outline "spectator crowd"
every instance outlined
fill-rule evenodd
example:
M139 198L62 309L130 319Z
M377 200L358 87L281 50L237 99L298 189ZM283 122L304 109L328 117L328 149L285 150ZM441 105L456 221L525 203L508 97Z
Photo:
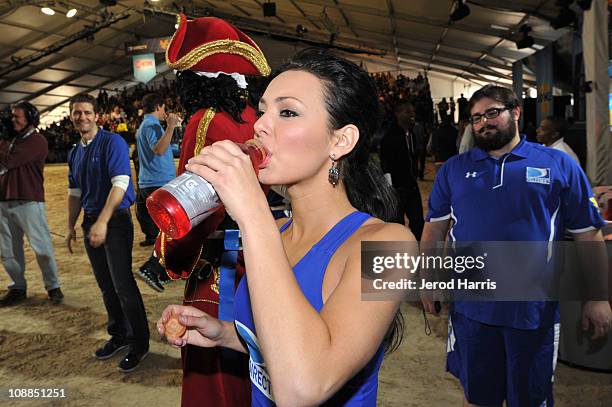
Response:
M135 135L144 115L142 100L147 93L155 92L164 98L167 111L181 113L174 81L169 81L165 78L155 86L141 84L131 88L116 89L110 93L103 89L98 92L97 101L100 112L98 121L98 125L106 130L119 134L131 145L135 144ZM68 151L81 139L78 133L74 128L68 116L39 131L47 139L49 147L47 162L53 163L66 162ZM173 144L180 144L182 132L177 131L172 141Z
M432 156L435 161L444 161L457 153L464 130L468 125L467 99L462 96L455 101L452 96L448 99L444 98L434 103L427 76L419 73L413 79L401 73L397 75L387 72L370 74L376 85L387 127L395 121L396 109L403 104L410 104L414 112L414 120L421 125L424 131L423 138L418 144L424 147L422 157L416 157L415 161L424 161L426 155ZM154 85L138 85L131 88L115 89L111 92L104 89L100 90L97 96L97 102L100 110L98 125L106 130L119 134L131 145L135 145L135 134L143 118L142 98L148 93L155 92L163 98L168 112L175 112L184 117L180 104L175 81L164 79ZM79 133L75 131L69 118L66 117L40 130L49 143L49 154L46 162L66 162L68 150L79 141ZM180 145L182 134L181 128L177 130L171 144ZM384 134L389 128L385 128L373 143L377 151ZM418 174L422 175L422 168Z

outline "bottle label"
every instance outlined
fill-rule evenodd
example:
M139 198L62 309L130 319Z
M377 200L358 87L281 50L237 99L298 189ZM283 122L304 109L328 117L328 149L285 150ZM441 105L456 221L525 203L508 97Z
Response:
M183 208L188 216L192 227L198 224L204 219L214 212L215 209L219 207L221 203L216 193L211 184L198 175L187 171L180 176L171 181L164 186L162 188L174 196Z

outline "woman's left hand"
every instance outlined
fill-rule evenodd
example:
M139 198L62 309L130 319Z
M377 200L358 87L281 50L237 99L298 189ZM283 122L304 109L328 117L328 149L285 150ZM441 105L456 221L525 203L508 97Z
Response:
M259 208L258 202L262 202L267 208L267 202L261 188L256 174L250 159L233 141L223 140L203 148L200 153L189 160L185 168L189 171L198 174L211 183L225 207L229 215L238 223L257 215Z

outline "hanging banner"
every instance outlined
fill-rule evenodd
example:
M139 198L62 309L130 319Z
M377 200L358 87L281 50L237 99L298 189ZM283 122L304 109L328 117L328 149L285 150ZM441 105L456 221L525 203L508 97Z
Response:
M554 114L553 109L553 94L552 90L553 84L553 52L552 47L548 46L536 53L536 73L537 95L537 122L536 127L546 117Z
M126 55L130 55L148 53L165 53L167 47L172 37L162 37L160 38L143 39L138 41L127 42L124 44L125 50Z
M133 55L133 64L134 76L137 80L141 82L146 83L155 77L157 73L156 71L155 58L154 53L148 53L150 54Z

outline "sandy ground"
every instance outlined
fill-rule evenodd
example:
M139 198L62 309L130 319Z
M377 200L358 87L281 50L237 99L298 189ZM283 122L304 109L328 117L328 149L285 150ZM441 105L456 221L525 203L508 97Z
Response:
M70 255L63 245L66 223L67 166L54 164L45 169L48 220L56 253L65 300L60 306L52 306L47 300L39 270L31 249L26 248L28 291L28 300L19 306L0 309L0 405L31 406L47 405L89 406L177 406L180 402L181 369L179 352L160 342L153 325L166 304L181 302L183 283L171 283L161 295L137 279L142 292L152 333L150 354L137 371L126 375L116 369L119 355L107 361L96 361L91 354L106 338L106 313L82 243L78 244L75 254ZM430 318L432 333L426 336L423 317L419 309L406 304L402 307L406 323L404 340L399 350L386 358L380 376L379 406L461 406L462 394L458 381L444 371L446 329L446 318ZM587 372L558 365L555 384L557 406L609 406L612 399L612 375ZM67 395L66 399L51 401L42 400L9 402L6 395L9 388L34 388L63 388ZM136 269L148 256L150 251L137 245L144 237L136 227L133 265ZM429 194L433 174L430 170L421 186L424 198ZM0 274L0 294L4 291L9 279L3 270Z

